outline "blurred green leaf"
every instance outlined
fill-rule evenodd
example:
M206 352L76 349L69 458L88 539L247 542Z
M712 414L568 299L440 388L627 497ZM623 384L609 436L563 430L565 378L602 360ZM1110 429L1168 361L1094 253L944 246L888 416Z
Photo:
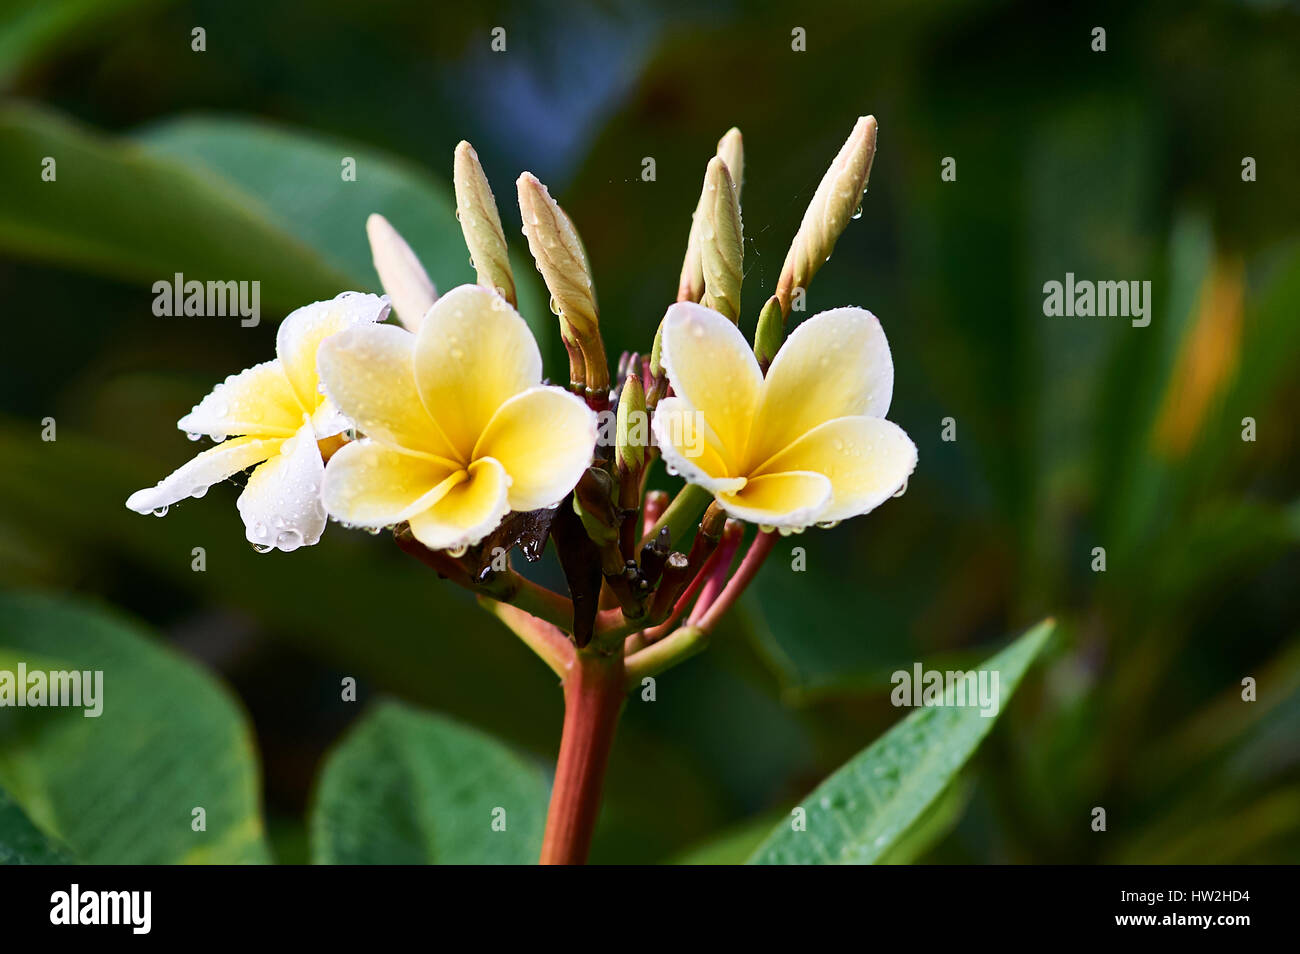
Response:
M311 820L313 861L328 864L521 864L535 861L541 846L549 789L540 770L485 734L452 721L393 702L383 703L363 718L331 755L320 778ZM493 827L498 817L506 824L503 831Z
M682 865L742 865L763 842L779 819L768 813L732 827L700 843L673 859L671 863Z
M382 290L372 260L364 225L369 214L378 212L388 218L412 247L440 292L476 280L456 217L454 197L447 185L409 162L356 145L289 130L252 120L188 117L145 129L136 137L151 153L210 171L259 200L283 228L324 256L331 266L348 277L348 288ZM531 260L512 256L512 270L519 284L520 309L541 343L551 340L555 322L538 288ZM345 181L341 174L345 158L355 161L356 180ZM513 205L513 186L509 184L498 194L498 204ZM450 152L438 168L449 173L453 165Z
M3 0L0 4L0 20L4 21L0 34L0 83L7 83L20 69L79 36L102 34L104 24L135 8L156 3L160 0Z
M72 859L67 852L35 827L4 789L0 787L0 865L38 864L42 865L71 863Z
M75 266L127 280L170 281L175 272L188 273L192 279L260 280L263 304L296 305L331 296L348 287L344 274L276 223L258 201L221 180L172 158L150 155L135 144L88 132L51 113L28 106L13 105L0 109L0 173L7 181L32 183L28 188L9 190L0 212L0 247L20 257ZM54 182L41 180L46 157L56 161ZM153 299L142 297L142 308Z
M154 642L134 625L83 603L35 594L0 594L0 642L7 655L22 658L29 651L42 657L63 659L78 670L103 671L101 716L89 718L81 708L16 708L0 710L0 781L38 827L66 843L80 861L99 864L240 863L268 861L259 804L257 764L250 731L241 711L225 689L193 664ZM206 811L206 831L192 831L192 810L200 806Z
M749 861L758 864L818 863L879 863L945 790L973 754L998 717L984 717L977 706L919 708L833 774L805 799L806 830L796 831L788 820L780 824ZM988 660L978 669L999 672L1000 716L1020 681L1054 629L1054 622L1046 621L1030 630L1009 647Z

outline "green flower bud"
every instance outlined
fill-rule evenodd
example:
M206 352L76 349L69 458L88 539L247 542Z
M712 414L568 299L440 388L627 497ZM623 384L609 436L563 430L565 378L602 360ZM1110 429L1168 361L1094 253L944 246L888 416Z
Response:
M784 316L789 314L795 288L806 288L814 274L829 257L839 236L860 207L867 184L876 146L877 124L873 115L860 118L820 183L807 209L785 260L776 292Z
M709 164L706 176L705 192L708 197L700 246L705 287L702 303L736 322L739 318L743 260L743 240L741 214L736 190L727 167L722 159L715 157Z
M457 215L476 270L478 284L497 290L513 307L517 305L515 286L509 262L508 251L498 210L492 191L473 148L468 142L462 141L456 147L454 159L454 184L457 206Z

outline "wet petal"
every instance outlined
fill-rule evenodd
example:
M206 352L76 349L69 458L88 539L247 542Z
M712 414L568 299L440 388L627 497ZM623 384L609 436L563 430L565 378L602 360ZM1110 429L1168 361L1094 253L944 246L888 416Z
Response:
M814 428L766 463L759 472L810 471L825 475L831 483L831 499L817 517L818 521L834 521L865 513L874 509L902 488L916 467L917 449L906 433L894 423L877 417L848 417L831 421Z
M318 542L325 526L326 516L320 497L324 465L310 422L304 424L294 437L284 442L279 454L260 465L253 471L243 492L237 500L237 506L246 528L246 539L255 545L289 551Z
M465 471L450 463L404 453L369 440L361 440L344 446L332 456L325 470L321 498L329 516L348 524L365 527L381 527L393 525L429 508L458 483L469 478Z
M683 398L672 397L659 400L652 423L654 435L666 465L689 482L698 484L715 493L735 490L744 485L744 481L729 472L718 437L708 425L702 413L696 410Z
M408 329L415 330L425 314L437 298L435 287L419 260L408 244L386 218L378 214L371 214L367 220L366 227L376 271L400 321Z
M469 466L469 480L456 485L430 508L408 519L413 536L430 549L455 549L476 544L496 528L510 509L508 501L509 478L503 466L493 458L481 458Z
M580 398L560 388L538 386L517 394L500 406L474 448L474 458L488 457L500 462L511 479L508 500L511 510L526 511L551 505L561 500L574 486L590 463L597 436L597 417Z
M178 427L192 434L202 434L221 441L232 435L289 438L301 427L303 410L278 359L262 363L230 377L216 387L186 415L178 421Z
M240 437L227 440L202 452L151 488L143 489L132 494L125 503L128 509L144 514L155 512L188 497L202 497L209 487L278 453L285 442L281 439L261 439L250 437Z
M751 420L757 406L763 379L753 352L736 325L717 312L692 302L681 302L668 307L663 323L662 362L675 394L701 413L719 441L718 449L730 472L736 473L742 457Z
M324 339L355 324L382 321L387 315L389 307L387 300L374 295L355 292L344 292L333 299L314 303L297 309L282 321L277 331L276 353L304 411L314 413L321 401L317 373L317 350Z
M424 405L465 461L471 459L473 448L491 419L506 400L541 383L542 364L539 350L524 320L499 294L479 286L463 285L448 292L429 310L421 324L415 341L415 377Z
M718 494L717 500L730 516L753 523L777 527L804 528L822 519L820 515L831 495L831 483L824 475L810 472L784 472L752 477L738 492Z
M828 421L847 416L885 416L891 400L893 383L893 366L888 344L878 319L865 309L846 307L819 313L800 325L783 344L768 371L745 458L750 471L812 429Z
M457 453L426 410L417 390L414 372L415 335L394 325L359 325L333 336L321 345L317 357L323 388L330 401L367 436L387 445L450 459L457 458Z

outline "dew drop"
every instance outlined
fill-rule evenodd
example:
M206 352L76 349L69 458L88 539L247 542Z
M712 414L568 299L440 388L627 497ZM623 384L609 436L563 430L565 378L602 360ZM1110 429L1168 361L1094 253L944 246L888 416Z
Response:
M161 517L165 516L168 512L169 508L168 506L163 506L152 511L153 515L157 517Z
M899 490L892 495L895 498L901 497L907 492L908 486L908 482L906 479L903 484Z
M448 556L455 558L459 558L464 556L468 549L468 546L459 546L457 547L448 548L446 552Z
M283 530L277 534L275 545L284 552L290 552L302 546L304 542L302 534L295 529L290 528Z

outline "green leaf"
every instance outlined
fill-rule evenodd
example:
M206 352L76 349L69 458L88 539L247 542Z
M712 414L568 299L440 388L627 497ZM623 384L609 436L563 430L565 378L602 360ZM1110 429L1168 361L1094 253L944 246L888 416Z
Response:
M77 266L114 277L151 282L170 279L175 272L188 273L193 279L260 280L262 304L294 306L336 294L348 287L343 273L272 220L263 205L228 183L174 158L150 155L135 144L87 132L52 114L25 105L0 108L0 178L32 185L9 190L0 209L0 247L20 257ZM55 181L41 180L47 156L55 161Z
M292 131L259 121L189 117L147 128L135 138L153 154L212 172L262 203L271 217L302 242L319 251L332 267L348 277L348 288L380 290L365 231L365 221L372 212L387 216L414 250L440 292L476 279L456 216L454 195L444 180L405 160L352 143ZM557 326L538 287L531 262L512 255L512 270L519 283L520 309L544 349ZM432 167L435 173L451 173L451 151ZM497 198L499 206L512 204L513 189L503 188ZM343 180L343 160L355 162L355 179Z
M208 674L123 620L86 605L44 595L0 593L0 650L6 660L65 660L72 669L102 673L102 713L88 718L83 707L0 708L0 781L35 826L66 844L79 860L96 864L171 863L239 863L268 861L260 815L257 768L249 726L233 699ZM206 831L192 831L194 808L206 810Z
M795 830L789 819L782 822L749 860L756 864L875 863L887 859L891 849L944 793L996 721L974 706L930 706L915 711L829 777L800 804L806 812L806 830ZM1012 694L1054 628L1053 621L1044 621L978 668L999 673L999 715Z
M156 4L158 0L3 0L4 29L0 31L0 82L8 83L23 67L76 40L93 37L103 40L105 27L137 7Z
M534 862L540 850L549 790L540 770L485 734L441 717L388 701L365 716L331 755L320 779L311 820L313 861L328 864L521 864Z
M73 861L67 852L36 828L4 789L0 787L0 865L47 864L65 864Z

